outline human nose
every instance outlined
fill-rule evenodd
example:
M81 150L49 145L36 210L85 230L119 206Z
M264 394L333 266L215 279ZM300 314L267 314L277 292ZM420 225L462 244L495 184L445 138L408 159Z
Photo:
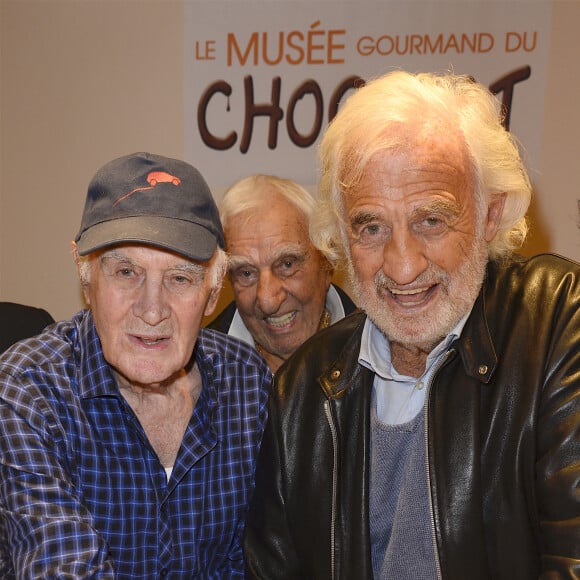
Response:
M260 273L256 289L256 302L259 309L266 315L270 315L276 313L279 309L286 296L286 294L283 283L276 275L269 271L265 271Z
M133 311L136 316L141 319L149 325L154 326L169 317L170 309L166 299L164 286L161 280L146 279L139 290L139 295L133 306Z
M385 244L383 252L383 272L396 283L400 285L404 285L412 283L417 277L427 269L429 262L425 252L425 248L423 242L406 230L400 230L393 233L389 241Z

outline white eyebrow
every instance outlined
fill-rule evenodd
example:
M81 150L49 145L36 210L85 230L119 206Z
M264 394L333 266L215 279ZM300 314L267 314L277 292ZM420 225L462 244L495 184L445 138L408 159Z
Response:
M229 268L232 269L238 268L244 266L253 266L253 264L246 258L242 256L234 255L229 255Z
M117 249L113 249L105 252L100 256L101 261L107 258L112 258L121 261L128 262L134 265L136 263L132 259Z
M304 257L309 254L309 249L299 244L288 244L276 250L270 257L270 263L274 263L285 256L292 255L290 256ZM229 258L230 266L230 270L245 266L250 267L256 267L254 263L244 256L234 255L230 254Z
M288 244L275 252L272 256L272 263L287 255L301 256L305 256L309 254L308 248L303 246L299 244Z
M356 226L363 225L374 221L380 219L377 213L371 211L361 210L351 216L350 220L350 224L352 228L356 228Z
M172 265L168 268L198 275L205 274L207 267L194 261L186 261ZM105 252L101 255L101 260L107 258L112 258L136 266L140 266L134 260L118 249L113 249Z
M195 262L188 262L184 263L178 264L169 269L174 269L180 271L197 275L205 275L206 271L207 271L207 267L202 265Z

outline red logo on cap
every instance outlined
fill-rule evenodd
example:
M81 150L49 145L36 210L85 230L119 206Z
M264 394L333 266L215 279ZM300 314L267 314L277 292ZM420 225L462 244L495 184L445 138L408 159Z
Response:
M175 187L181 183L181 179L166 172L160 171L155 171L151 172L147 175L147 182L151 185L148 187L142 187L136 188L115 201L112 206L114 206L125 199L129 197L134 193L138 191L142 191L151 189L155 187L158 183L172 183Z

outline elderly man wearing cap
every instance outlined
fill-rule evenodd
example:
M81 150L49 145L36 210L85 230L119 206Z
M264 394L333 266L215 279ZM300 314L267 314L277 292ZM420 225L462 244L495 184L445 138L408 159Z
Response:
M8 350L0 360L0 577L5 578L231 578L244 576L241 540L248 500L253 486L254 464L265 420L267 392L271 374L265 362L245 343L199 326L203 316L212 313L227 266L221 224L209 188L197 170L184 162L142 152L114 160L99 170L90 184L81 226L73 246L83 292L89 308Z

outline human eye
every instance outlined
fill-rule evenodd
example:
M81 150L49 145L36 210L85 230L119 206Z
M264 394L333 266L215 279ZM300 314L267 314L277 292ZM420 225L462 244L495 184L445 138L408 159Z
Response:
M144 278L144 274L142 270L132 264L126 263L128 264L119 264L114 271L114 278L116 282L126 288L130 288L138 286Z
M142 269L138 267L130 261L110 256L106 256L102 258L102 268L106 278L118 287L124 289L131 289L138 286L141 282L144 275Z
M239 266L231 269L230 274L232 283L244 287L248 287L256 283L258 276L256 269L248 266Z
M276 274L282 277L286 277L294 275L299 269L301 264L305 261L303 256L288 255L282 257L275 262L273 266L273 269Z
M201 285L205 278L205 268L197 265L186 266L187 267L168 272L164 278L164 283L167 288L173 292L178 293L182 293L187 292L190 288L195 288Z
M440 228L446 225L446 222L441 217L435 216L429 216L424 219L419 225L426 229L435 230Z
M130 278L136 276L136 272L134 267L130 266L121 266L116 270L115 274L119 277L122 278Z
M388 239L390 235L390 228L383 222L373 216L362 215L353 220L351 227L352 235L355 243L365 246L383 245Z
M419 234L427 236L437 236L442 235L448 231L453 225L457 218L456 212L451 208L437 206L431 209L427 208L418 212L413 223L413 229Z
M174 286L186 286L193 285L193 281L191 277L183 274L174 274L169 277L169 282Z

